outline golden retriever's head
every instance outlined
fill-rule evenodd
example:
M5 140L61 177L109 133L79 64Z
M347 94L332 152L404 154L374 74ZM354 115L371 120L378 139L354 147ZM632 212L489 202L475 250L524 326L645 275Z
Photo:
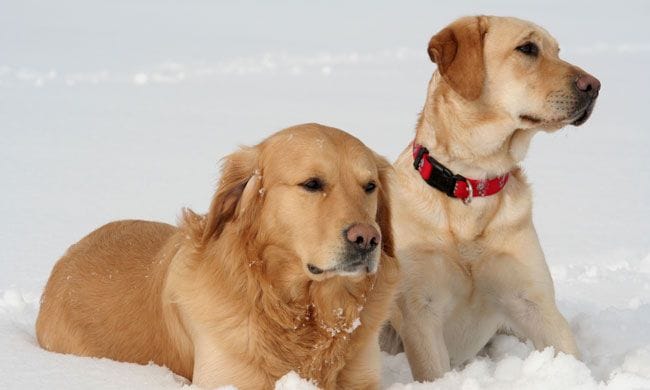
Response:
M392 256L392 242L388 206L386 176L391 168L390 164L375 154L357 139L340 130L316 124L305 124L286 129L275 134L257 146L243 149L227 157L219 186L206 219L203 242L217 241L228 223L241 233L239 239L246 240L260 252L260 258L248 261L274 264L262 264L268 269L289 268L314 280L321 280L337 275L359 277L376 272L382 251Z
M460 100L461 104L479 106L484 118L508 118L510 126L516 129L541 129L549 131L558 129L567 124L580 125L588 119L594 106L600 87L598 80L581 69L560 59L558 43L544 29L529 22L509 17L480 16L460 18L431 38L428 49L431 59L436 63L444 81Z

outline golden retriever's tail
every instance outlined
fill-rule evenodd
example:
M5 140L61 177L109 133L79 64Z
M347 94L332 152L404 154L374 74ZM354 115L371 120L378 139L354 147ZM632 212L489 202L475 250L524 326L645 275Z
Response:
M379 336L379 342L381 350L390 354L394 355L398 353L404 352L404 349L402 341L399 335L392 325L388 321L382 329Z

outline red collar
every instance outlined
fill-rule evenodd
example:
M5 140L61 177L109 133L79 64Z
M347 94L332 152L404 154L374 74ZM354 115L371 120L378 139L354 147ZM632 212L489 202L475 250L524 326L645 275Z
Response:
M509 178L509 173L490 179L477 180L473 179L469 179L459 174L455 174L432 157L424 146L413 143L414 166L426 183L452 197L461 199L465 204L469 204L474 197L486 197L497 193L503 189L507 183Z

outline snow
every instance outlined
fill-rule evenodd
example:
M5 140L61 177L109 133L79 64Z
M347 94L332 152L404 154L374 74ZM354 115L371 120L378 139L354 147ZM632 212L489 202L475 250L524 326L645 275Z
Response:
M590 71L602 81L603 89L592 118L580 128L569 127L554 135L536 135L524 164L535 194L534 220L554 278L559 306L576 334L582 361L549 350L539 351L511 336L497 336L481 356L430 384L413 383L404 355L383 356L382 388L397 389L506 389L511 388L650 389L650 165L647 153L650 137L647 121L650 57L650 3L643 1L574 3L557 0L528 2L501 0L478 6L470 2L436 3L427 1L393 4L373 2L273 3L138 0L108 2L73 0L51 2L4 0L0 5L0 220L0 389L177 389L192 386L162 367L54 354L38 348L33 331L39 298L52 266L69 245L105 222L126 217L175 222L183 206L206 211L217 179L217 161L239 145L255 144L272 132L294 124L315 121L348 130L380 153L394 159L410 140L433 67L424 48L433 33L460 15L483 13L518 16L539 23L559 39L563 58ZM279 389L310 389L314 386L290 372L276 384Z
M343 330L346 332L351 334L352 333L362 324L360 318L356 318L351 325L351 326Z
M275 386L275 390L316 390L319 388L311 382L306 380L302 378L295 372L291 371L277 381Z

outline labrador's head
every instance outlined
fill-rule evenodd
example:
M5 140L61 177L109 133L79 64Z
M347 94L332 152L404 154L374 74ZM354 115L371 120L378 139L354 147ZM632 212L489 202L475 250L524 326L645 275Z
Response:
M382 253L392 255L392 240L389 219L386 176L392 168L386 160L378 156L357 139L340 130L316 124L305 124L286 129L275 134L257 146L240 150L227 157L218 189L205 222L203 241L208 242L231 237L220 237L225 227L230 224L242 233L236 239L245 240L259 252L260 259L249 259L252 263L278 272L278 268L289 268L314 280L321 280L334 276L362 277L376 272Z
M580 68L559 58L559 45L549 33L533 23L510 17L481 16L460 18L431 38L428 49L430 57L437 65L443 81L463 103L479 106L486 117L507 116L513 128L555 130L568 124L579 125L585 122L590 116L600 89L600 82Z

